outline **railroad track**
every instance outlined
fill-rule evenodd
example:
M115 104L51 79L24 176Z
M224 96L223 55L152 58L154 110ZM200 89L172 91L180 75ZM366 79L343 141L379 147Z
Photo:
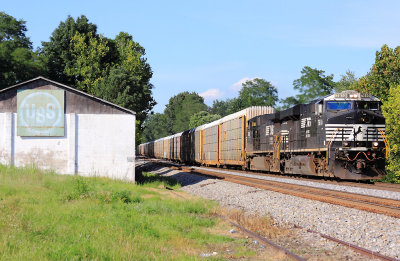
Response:
M393 184L389 183L375 182L367 183L363 181L358 182L356 181L332 180L326 180L319 177L309 177L297 175L287 175L275 174L263 173L252 171L232 170L232 169L228 171L247 174L256 175L263 177L271 177L289 180L295 180L306 181L325 184L334 185L365 188L372 189L385 190L389 191L400 192L400 184ZM212 169L214 167L208 167Z
M388 215L393 217L400 218L400 201L398 200L377 197L360 194L339 191L313 187L302 185L292 184L276 181L265 180L254 177L250 177L238 176L244 172L237 171L239 175L223 173L219 169L196 167L182 165L178 164L156 161L154 162L165 166L172 167L187 172L215 177L231 182L239 184L267 190L273 191L290 195L323 202L357 209L375 213Z
M301 185L290 184L281 182L264 180L255 178L239 176L217 172L212 170L206 170L201 168L181 167L183 171L216 177L227 181L253 187L277 192L318 201L334 204L357 209L386 215L398 218L400 218L400 201L398 200L389 199L351 193L332 190L318 188Z
M258 188L272 190L278 192L301 197L345 206L396 217L400 218L400 201L396 200L386 199L356 194L323 189L319 189L302 185L296 185L272 181L261 180L261 179L236 176L220 173L209 169L188 167L176 164L169 164L165 162L154 161L158 164L191 173L215 177L228 181ZM306 232L315 233L328 240L336 242L364 255L369 258L383 260L396 261L397 259L383 255L378 252L372 251L327 235L308 229ZM274 248L284 253L288 259L295 260L302 260L301 258L276 245L270 241L236 224L231 222L231 224L239 228L252 237L257 238ZM294 227L302 228L296 225Z

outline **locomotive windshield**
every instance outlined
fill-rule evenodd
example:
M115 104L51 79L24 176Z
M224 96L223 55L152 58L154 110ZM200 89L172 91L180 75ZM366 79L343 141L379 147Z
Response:
M357 101L356 104L356 108L360 109L371 110L379 110L379 102L363 101Z
M326 104L327 110L347 110L352 108L352 102L348 101L328 101Z

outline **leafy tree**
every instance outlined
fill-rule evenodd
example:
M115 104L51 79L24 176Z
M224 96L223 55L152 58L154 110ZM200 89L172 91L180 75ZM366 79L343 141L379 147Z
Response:
M96 95L95 88L107 73L109 65L102 63L102 60L106 55L109 50L106 40L102 37L95 37L91 31L86 35L76 32L70 43L70 53L72 60L68 63L66 65L64 69L66 75L75 78L75 84L76 88L89 94Z
M198 112L207 110L207 105L204 104L204 98L200 96L194 92L190 93L186 91L176 95L169 100L169 105L168 103L164 112L167 118L167 129L170 134L177 133L189 129L189 123L190 117L194 114Z
M400 56L400 46L393 49L388 47L387 45L383 45L380 51L376 52L375 62L370 71L365 76L361 77L355 87L358 91L362 92L371 93L379 98L383 103L382 109L386 119L386 132L392 151L386 170L388 171L388 175L385 179L386 181L395 182L400 182L400 138L399 120L400 110Z
M387 45L383 45L380 51L376 52L375 64L374 64L369 72L365 76L360 78L356 87L360 92L370 93L378 97L382 101L386 101L388 98L389 92L392 86L397 86L400 82L400 46L393 49L388 47Z
M276 109L281 110L283 110L291 107L297 104L300 104L300 101L294 96L290 96L288 97L280 100L280 106Z
M42 60L38 57L37 52L33 52L32 48L32 44L29 39L25 34L27 30L25 24L26 22L22 20L18 20L11 16L3 12L0 12L0 89L13 85L19 82L33 78L44 72L44 66Z
M171 134L167 130L167 118L165 114L157 113L156 114L150 115L147 118L143 125L144 129L142 135L144 142L153 141L159 138L167 136Z
M189 127L190 129L199 126L215 121L221 118L221 116L216 114L210 114L209 112L205 111L201 111L191 116L189 123Z
M325 71L305 66L301 72L302 76L298 79L294 80L293 85L295 90L299 90L300 94L296 95L296 99L301 103L307 103L316 98L322 97L328 95L333 92L335 87L335 83L333 80L333 74L325 76Z
M295 90L299 91L299 94L282 99L280 101L281 104L280 109L285 109L297 104L304 104L308 103L314 99L328 95L332 93L336 89L336 84L333 80L333 74L325 76L325 71L305 66L301 71L302 76L298 79L294 80L293 85Z
M110 71L109 75L106 76L104 80L100 81L96 86L95 95L136 112L137 119L143 122L150 111L156 103L152 96L152 85L148 82L139 82L137 76L131 73L124 67L113 67Z
M249 80L242 84L242 88L239 93L237 100L233 100L233 106L236 111L249 107L254 106L274 106L278 100L277 89L269 82L263 79L255 78L257 79Z
M30 49L33 46L29 39L25 34L27 30L26 26L26 22L22 20L18 20L11 16L3 12L0 12L0 42L8 41L14 45L14 47L21 47Z
M376 52L375 62L369 72L364 76L360 78L354 86L355 89L361 92L373 94L381 100L383 104L382 109L384 115L386 119L386 132L391 148L391 155L388 160L388 164L386 168L388 174L384 179L385 181L394 182L400 182L400 138L399 118L400 112L400 46L393 49L388 47L387 45L383 45L380 51Z
M222 100L215 99L217 100L214 100L212 105L209 109L209 113L212 114L217 114L222 116L223 117L227 115L227 111L229 103L229 99L225 100L226 101Z
M335 84L335 88L334 88L336 92L340 92L346 90L352 90L356 88L355 86L357 83L357 79L352 71L348 70L345 75L341 75L341 79Z
M87 18L82 15L75 20L70 16L56 28L51 37L49 42L43 42L42 56L46 58L50 78L109 101L137 112L137 119L141 124L156 103L151 95L153 86L150 82L152 71L145 57L145 49L138 43L134 41L132 36L124 32L119 33L115 39L108 39L97 33L97 26L89 22ZM139 125L138 131L143 130Z
M390 143L391 147L391 155L387 169L389 172L389 181L400 183L400 116L400 85L390 88L387 101L383 105L383 112L385 116L386 120L386 129L387 137Z
M75 49L76 42L83 39L72 39L78 35L82 38L83 37L86 45L89 45L90 38L97 37L97 25L90 23L86 16L82 15L75 20L69 15L65 22L60 22L59 26L53 31L49 42L42 42L42 49L41 54L45 59L48 72L48 77L53 80L60 82L73 87L77 87L78 81L82 80L67 72L68 68L72 68L75 63L76 65L76 53L70 51Z

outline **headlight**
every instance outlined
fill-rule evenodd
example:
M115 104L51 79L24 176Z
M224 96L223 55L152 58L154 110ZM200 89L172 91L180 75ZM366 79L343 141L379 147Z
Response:
M374 147L378 147L379 143L379 142L376 141L372 143L373 148Z
M342 144L343 147L348 147L349 146L349 142L345 141L343 141Z

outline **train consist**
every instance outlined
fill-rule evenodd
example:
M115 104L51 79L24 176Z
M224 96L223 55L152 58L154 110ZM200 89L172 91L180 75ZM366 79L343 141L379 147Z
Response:
M251 107L210 123L184 132L139 145L138 154L145 156L191 164L222 166L235 166L244 169L284 174L293 174L332 177L351 180L374 179L385 176L385 158L390 155L390 147L385 135L385 120L380 109L381 103L379 99L369 94L360 93L353 91L344 91L315 100L308 104L300 104L286 110L277 112L271 107L259 106Z

